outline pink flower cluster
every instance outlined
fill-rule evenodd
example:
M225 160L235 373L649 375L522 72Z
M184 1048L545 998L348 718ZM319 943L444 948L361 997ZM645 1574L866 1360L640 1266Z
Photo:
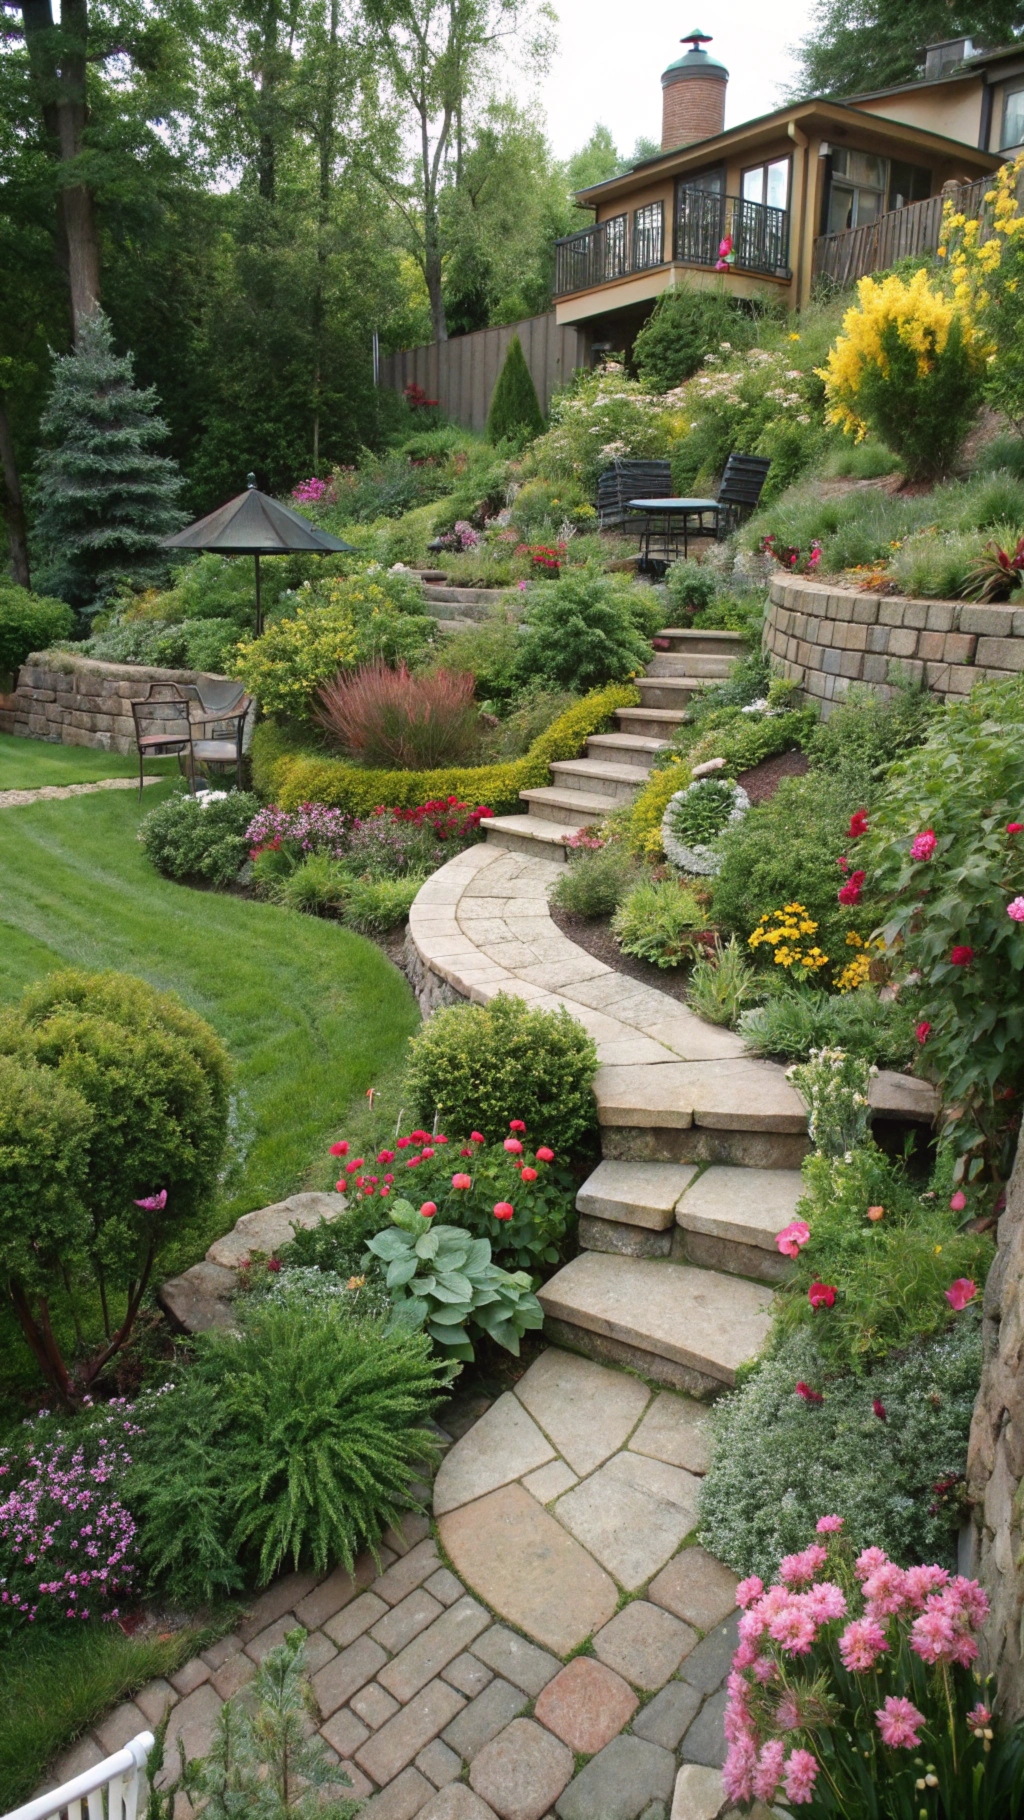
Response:
M62 1433L32 1449L22 1463L12 1452L0 1453L0 1623L35 1622L48 1616L83 1621L96 1614L111 1619L119 1617L118 1601L131 1590L136 1572L136 1524L116 1489L131 1461L129 1442L143 1431L133 1422L133 1407L121 1399L113 1401L81 1440Z

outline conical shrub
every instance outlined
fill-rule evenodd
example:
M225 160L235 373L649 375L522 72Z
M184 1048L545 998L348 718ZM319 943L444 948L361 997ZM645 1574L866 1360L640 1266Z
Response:
M493 393L487 427L488 438L493 444L506 439L523 441L541 434L544 428L544 420L537 393L518 334L514 334L509 344L505 360Z

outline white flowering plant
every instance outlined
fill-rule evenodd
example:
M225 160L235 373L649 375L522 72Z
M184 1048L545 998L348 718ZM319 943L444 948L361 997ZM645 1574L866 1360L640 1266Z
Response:
M825 437L820 382L797 366L791 349L772 350L755 347L741 354L720 353L707 356L702 370L681 390L692 429L677 463L677 485L710 484L733 451L770 457L773 465L763 496L766 500L789 485L810 462L815 446Z
M524 464L525 471L553 480L575 481L591 492L600 474L618 459L668 459L689 428L684 387L660 395L627 378L619 366L610 365L578 377L571 386L553 399L550 409L551 428L533 444Z
M811 1050L810 1060L787 1069L787 1076L806 1103L808 1110L808 1134L816 1150L827 1157L844 1157L866 1141L870 1127L869 1085L878 1068L838 1047Z

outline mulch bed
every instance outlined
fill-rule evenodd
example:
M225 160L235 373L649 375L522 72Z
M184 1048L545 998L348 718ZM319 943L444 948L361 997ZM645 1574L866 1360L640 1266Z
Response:
M623 953L607 919L588 919L564 911L551 904L550 913L557 927L572 941L591 955L619 973L659 990L684 1003L686 998L685 969L661 969L651 963Z
M809 761L801 751L790 751L769 758L737 777L737 782L747 793L752 805L763 803L773 796L783 778L802 775L809 770Z

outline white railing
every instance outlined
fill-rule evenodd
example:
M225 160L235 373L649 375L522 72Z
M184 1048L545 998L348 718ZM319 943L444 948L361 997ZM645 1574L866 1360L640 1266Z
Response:
M154 1742L152 1732L139 1733L121 1750L62 1786L33 1800L4 1816L2 1820L56 1820L57 1815L70 1820L139 1820L141 1796L145 1794L145 1767Z

